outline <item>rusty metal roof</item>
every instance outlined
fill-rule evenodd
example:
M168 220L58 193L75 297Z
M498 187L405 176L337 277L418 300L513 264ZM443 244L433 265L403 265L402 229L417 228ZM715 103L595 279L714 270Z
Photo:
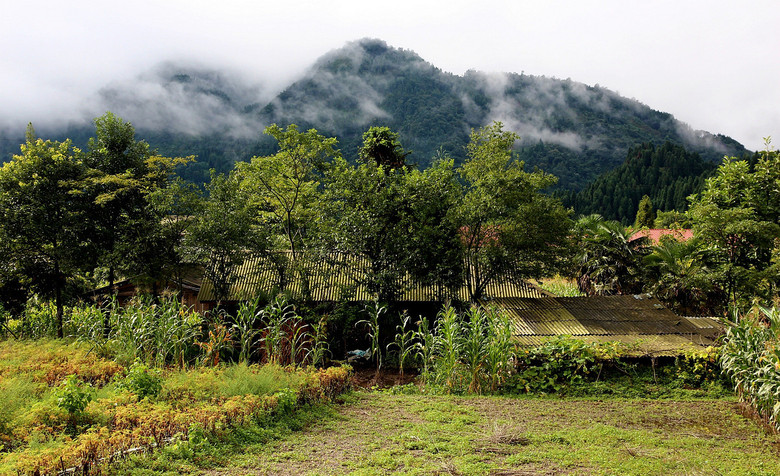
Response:
M238 301L250 299L262 293L269 294L285 291L299 297L304 296L307 287L313 301L367 301L374 298L365 285L365 276L370 264L367 259L341 254L333 254L314 260L306 260L302 266L305 279L299 277L283 282L283 276L289 273L285 271L285 263L289 263L290 252L282 252L271 255L247 260L233 271L233 280L229 287L226 301ZM403 291L398 301L418 302L445 301L448 297L464 301L469 301L468 289L464 286L453 296L444 288L422 285L413 281L407 274L399 285ZM509 278L495 281L486 287L485 295L494 298L518 297L529 298L542 298L551 294L523 280ZM213 283L208 279L204 279L198 298L202 302L216 301Z
M646 295L622 296L567 297L531 299L525 298L500 298L482 302L506 311L512 320L514 337L521 345L535 346L552 337L566 335L589 342L617 341L636 345L635 354L640 355L678 355L687 348L699 348L713 345L723 330L723 325L713 318L693 318L677 316L656 299Z

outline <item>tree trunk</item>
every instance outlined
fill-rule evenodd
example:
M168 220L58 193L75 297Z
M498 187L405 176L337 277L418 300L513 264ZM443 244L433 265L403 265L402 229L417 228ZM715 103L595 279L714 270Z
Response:
M62 299L62 276L61 278L59 263L55 263L55 268L55 293L57 338L64 338L63 321L63 317L64 313Z

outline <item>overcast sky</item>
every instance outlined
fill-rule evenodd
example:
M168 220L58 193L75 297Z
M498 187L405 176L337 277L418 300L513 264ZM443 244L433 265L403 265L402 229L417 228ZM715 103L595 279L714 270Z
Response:
M86 108L89 96L108 83L130 79L163 61L175 60L231 69L275 89L296 78L321 55L350 41L366 37L383 39L392 46L412 50L441 69L460 75L469 69L543 75L604 86L658 110L669 112L696 129L729 135L751 149L762 149L764 136L774 136L780 142L780 3L776 0L710 0L506 1L502 2L399 0L388 2L359 1L169 0L139 1L29 0L5 2L0 19L0 125L53 122L79 117Z

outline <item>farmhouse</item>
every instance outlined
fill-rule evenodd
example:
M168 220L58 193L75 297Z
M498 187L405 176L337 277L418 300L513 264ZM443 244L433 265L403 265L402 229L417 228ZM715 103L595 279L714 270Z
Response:
M633 241L641 238L646 237L651 245L658 245L663 237L668 237L680 241L687 241L693 237L693 230L689 229L642 229L635 232L630 236L629 241Z
M117 298L117 305L126 306L132 298L139 295L146 294L159 295L174 294L178 295L183 305L190 307L197 311L203 311L208 309L199 301L198 296L202 283L202 268L194 266L190 266L184 271L179 279L171 279L158 281L150 283L144 283L136 279L131 278L118 281L114 284L113 288L107 285L93 290L89 293L89 298L93 301L101 303L113 296Z

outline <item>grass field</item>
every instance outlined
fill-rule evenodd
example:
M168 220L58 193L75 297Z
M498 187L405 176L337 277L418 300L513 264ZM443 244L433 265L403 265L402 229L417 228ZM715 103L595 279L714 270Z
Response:
M302 430L272 441L247 447L228 457L230 463L219 469L209 470L207 475L357 474L481 474L504 475L610 474L621 475L779 475L778 439L741 415L737 402L727 399L678 401L662 400L576 400L541 398L467 397L408 395L361 391L353 394L345 405L335 407L311 422Z

